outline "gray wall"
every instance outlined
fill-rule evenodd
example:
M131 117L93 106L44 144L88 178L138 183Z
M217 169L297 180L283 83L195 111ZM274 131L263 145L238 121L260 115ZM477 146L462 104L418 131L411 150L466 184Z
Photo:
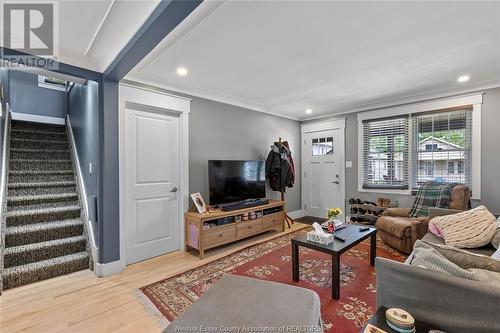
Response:
M500 88L486 90L483 96L482 113L482 146L481 153L482 157L481 166L481 200L473 203L475 205L484 204L491 211L496 214L500 214L500 155L499 140L500 136L499 132L500 116ZM372 201L381 196L397 200L400 207L410 207L414 200L414 196L402 195L394 195L359 192L357 191L358 173L358 163L357 156L358 152L357 139L357 122L356 113L348 116L347 120L346 137L346 161L353 161L353 168L346 169L346 199L354 197Z
M192 97L190 120L190 156L189 160L190 176L190 193L200 192L207 202L208 200L208 160L226 159L232 160L266 159L272 143L280 137L289 142L296 166L296 173L300 176L300 124L296 121L282 118L234 106L196 97ZM301 186L300 179L296 179L294 188L287 189L286 204L287 211L293 211L301 209ZM268 197L278 198L279 194L268 189Z
M46 116L64 118L67 112L67 99L66 92L43 88L38 87L38 76L36 75L14 70L9 71L10 77L10 105L13 112L24 113Z
M98 160L99 154L98 131L98 83L93 81L87 81L86 85L78 84L74 84L68 95L68 111L77 150L88 202L89 204L89 214L95 229L96 197L98 194ZM90 173L90 163L92 163L92 173ZM94 230L94 234L97 234L97 230Z
M482 114L482 126L481 131L482 135L481 166L481 203L485 205L488 209L496 214L500 214L500 130L500 88L486 90L483 97Z

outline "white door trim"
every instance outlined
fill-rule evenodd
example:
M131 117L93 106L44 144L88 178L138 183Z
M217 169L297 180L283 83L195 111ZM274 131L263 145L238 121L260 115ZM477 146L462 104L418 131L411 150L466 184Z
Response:
M119 169L120 215L120 260L122 271L126 265L126 242L125 209L125 173L124 166L127 161L125 159L124 135L125 131L125 122L124 115L126 102L130 102L156 108L163 111L168 114L177 114L179 118L180 152L179 169L179 220L180 229L179 242L179 248L184 251L185 250L184 219L184 212L187 211L189 203L189 124L190 100L185 98L135 86L131 84L126 84L120 83L119 88ZM146 93L148 95L146 103L143 97Z
M341 118L339 119L306 123L301 125L301 143L302 151L304 153L306 144L305 139L305 134L315 132L338 129L341 130L342 143L341 148L341 175L340 179L341 183L341 199L343 203L342 207L340 207L344 212L344 218L345 216L345 191L346 187L345 182L345 138L346 118ZM301 186L301 208L305 213L305 186ZM301 159L301 164L302 180L304 177L304 173L306 169L306 161L305 156L306 155L302 154Z

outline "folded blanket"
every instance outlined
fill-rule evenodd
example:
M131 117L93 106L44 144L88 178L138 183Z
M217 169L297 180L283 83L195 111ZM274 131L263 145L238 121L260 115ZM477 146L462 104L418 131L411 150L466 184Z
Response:
M431 181L425 183L421 185L418 191L412 207L410 213L410 217L424 217L429 216L429 208L433 207L440 208L448 208L450 194L454 186L458 184L452 183L435 182Z
M429 222L441 232L446 244L461 248L475 248L483 246L490 243L496 231L497 226L495 216L490 213L486 207L482 205L474 209L455 214L435 217Z
M417 266L433 271L439 272L461 278L475 281L484 284L497 287L500 287L500 273L482 269L473 268L465 269L456 264L444 257L444 256L431 246L422 242L417 242L414 248L410 265Z

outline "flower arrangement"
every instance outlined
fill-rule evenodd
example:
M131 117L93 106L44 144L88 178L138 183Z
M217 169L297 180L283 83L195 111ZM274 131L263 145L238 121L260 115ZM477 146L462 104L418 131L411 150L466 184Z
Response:
M328 219L333 219L342 214L342 210L339 208L329 208L328 211L327 215Z

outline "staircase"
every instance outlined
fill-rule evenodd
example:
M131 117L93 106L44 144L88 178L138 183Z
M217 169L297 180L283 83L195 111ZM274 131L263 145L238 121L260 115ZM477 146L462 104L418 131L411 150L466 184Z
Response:
M8 186L5 206L5 247L3 251L3 270L2 274L3 290L89 268L89 259L85 229L70 148L65 126L12 121L10 133L10 141L8 175Z

